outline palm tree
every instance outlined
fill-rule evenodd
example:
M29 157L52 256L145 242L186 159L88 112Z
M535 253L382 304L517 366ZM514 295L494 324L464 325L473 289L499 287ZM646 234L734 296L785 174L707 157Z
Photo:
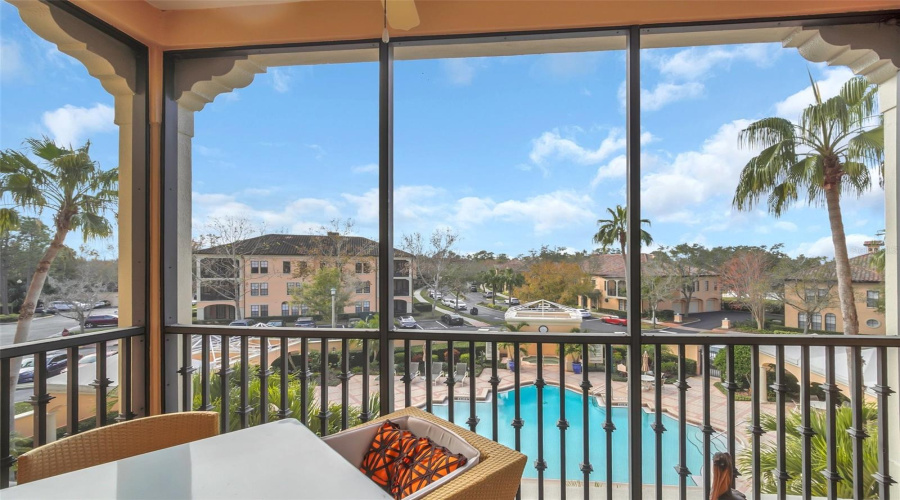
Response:
M40 214L46 211L52 213L55 230L53 239L41 258L32 278L20 311L13 343L25 342L28 338L35 308L46 281L51 264L64 244L67 234L73 230L80 230L85 240L109 237L113 231L112 224L105 214L116 209L118 200L118 169L102 170L89 154L90 142L77 149L61 148L48 138L41 139L27 139L28 153L42 160L43 166L36 165L25 153L10 149L0 153L0 200L11 200L13 205L0 208L0 231L16 228L20 208ZM20 361L17 357L11 369L11 390L16 382Z
M627 209L621 205L617 205L615 209L606 208L610 215L610 219L600 219L597 221L598 227L598 231L593 238L593 242L600 245L604 252L618 243L621 254L627 263L626 249L627 235ZM645 230L641 229L641 243L645 246L652 244L653 240L652 236ZM648 219L640 219L641 224L652 225Z
M492 305L496 305L496 293L502 287L505 280L502 271L495 268L496 269L491 269L484 272L480 275L480 280L488 286L489 286L492 291Z
M752 210L765 195L769 213L779 217L802 196L811 204L826 206L831 229L840 302L845 335L858 334L859 326L851 279L851 273L840 204L841 194L860 196L871 187L870 167L883 167L883 128L877 112L877 87L868 85L864 77L854 78L845 83L837 96L823 101L817 85L810 75L815 102L803 111L798 125L782 118L766 118L753 123L739 134L739 144L744 147L761 148L760 154L751 159L742 170L733 201L734 208L744 211Z
M802 414L798 411L792 411L782 424L786 432L785 454L787 471L790 477L787 481L787 493L791 495L801 495L803 486L802 455L804 436L799 432L802 427ZM810 424L813 434L810 438L811 465L814 472L811 477L813 497L827 497L828 483L827 476L815 472L827 469L828 448L826 440L827 432L825 411L812 409L810 416ZM863 405L864 427L869 436L863 440L863 498L868 499L878 498L878 484L874 476L878 469L878 459L879 445L876 408L872 405ZM834 409L836 445L832 451L835 455L837 466L836 471L842 478L853 478L852 436L846 431L853 427L852 408L840 407ZM777 448L774 443L762 444L759 457L762 474L760 479L761 493L777 493ZM738 455L737 464L742 476L752 479L753 463L752 450L748 448ZM853 481L839 481L837 485L837 498L853 498ZM761 426L765 432L776 432L779 424L772 414L761 414Z
M525 279L523 274L515 271L511 268L503 269L502 275L503 279L503 283L507 289L510 298L512 298L514 288L524 285Z

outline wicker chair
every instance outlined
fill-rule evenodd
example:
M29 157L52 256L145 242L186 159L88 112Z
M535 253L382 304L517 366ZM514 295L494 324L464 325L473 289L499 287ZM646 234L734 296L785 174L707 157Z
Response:
M468 430L462 428L415 407L409 407L374 420L381 421L406 415L433 422L452 430L480 452L479 463L459 476L442 485L425 498L429 500L460 500L479 499L492 500L497 499L506 500L514 498L519 487L527 459L525 455Z
M17 485L142 454L218 435L218 414L214 412L185 412L146 417L94 429L38 447L18 457Z

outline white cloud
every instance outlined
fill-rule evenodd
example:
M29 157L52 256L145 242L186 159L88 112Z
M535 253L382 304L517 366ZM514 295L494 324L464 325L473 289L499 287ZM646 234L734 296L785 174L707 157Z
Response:
M603 54L596 52L576 52L574 53L558 53L541 55L531 68L530 73L535 77L549 76L555 79L566 79L578 77L590 74L595 72Z
M798 227L795 223L788 221L782 221L784 220L775 222L774 227L782 231L794 232L797 231Z
M532 224L534 233L539 235L550 233L557 229L580 225L594 220L595 216L591 209L593 202L590 196L580 194L570 190L560 190L527 198L523 200L509 200L498 203L489 198L466 197L457 201L455 220L459 221L466 217L463 225L488 222L491 218L511 222L526 222Z
M626 140L622 130L613 128L609 131L607 136L596 149L588 149L579 145L572 139L562 137L559 130L545 132L539 137L532 140L532 149L529 156L533 163L543 166L550 160L563 161L570 161L578 164L587 165L596 164L603 161L613 153L624 148L626 144Z
M77 147L94 133L99 133L115 131L116 127L114 121L114 111L112 107L97 103L91 108L78 107L71 105L66 105L53 111L44 112L42 116L42 122L49 131L53 138L59 145L67 147L71 145Z
M776 104L776 114L781 117L794 121L798 120L802 111L814 102L814 94L811 85ZM823 99L827 99L838 94L843 84L854 76L850 69L845 67L829 68L825 72L824 79L816 80Z
M379 215L378 192L378 188L373 188L360 195L356 195L345 193L341 195L344 199L356 207L356 212L355 219L364 224L373 223L377 223Z
M319 145L315 144L306 144L305 146L309 149L313 151L316 159L320 159L326 155L325 149Z
M378 164L374 163L371 163L363 165L351 167L352 172L357 174L378 172Z
M260 210L240 201L233 195L218 193L204 193L192 192L192 199L195 215L194 224L196 230L203 230L203 224L197 221L207 221L212 218L231 217L247 218L269 228L289 227L293 231L304 232L299 229L320 228L326 221L343 216L339 207L329 200L313 198L301 198L289 202L280 210ZM301 222L310 220L313 222Z
M810 257L818 257L834 258L834 247L831 235L820 238L813 242L807 242L799 244L793 251L788 253L793 256L802 255ZM851 257L862 254L866 252L863 242L873 239L872 235L856 234L847 234L846 239L848 252Z
M700 97L704 91L704 84L696 82L689 82L681 84L669 83L662 82L656 85L653 90L641 89L641 109L648 111L656 111L667 105L678 101Z
M471 84L476 74L477 70L486 67L486 63L483 59L460 58L454 59L446 59L441 61L442 68L450 83L457 86L465 86Z
M17 78L21 76L25 68L22 63L21 50L17 42L10 40L0 40L0 80L7 80Z
M673 79L694 80L707 76L716 65L729 65L735 61L748 61L760 66L770 63L779 54L780 46L768 44L748 44L729 47L713 47L709 48L695 47L682 50L671 56L665 56L658 59L657 64L661 74Z
M599 167L595 176L591 182L591 187L596 188L604 179L611 178L625 179L626 175L627 161L626 155L619 155L606 164Z
M737 134L750 123L745 120L736 120L721 127L713 136L706 140L700 150L680 153L670 162L661 166L654 172L642 177L642 210L654 220L693 223L701 222L701 218L695 211L707 212L711 209L720 209L716 199L721 203L724 196L729 204L742 168L756 152L738 149ZM654 161L663 161L657 157Z
M272 84L275 91L281 93L285 93L289 91L292 78L285 70L277 68L273 68L268 71L272 77Z

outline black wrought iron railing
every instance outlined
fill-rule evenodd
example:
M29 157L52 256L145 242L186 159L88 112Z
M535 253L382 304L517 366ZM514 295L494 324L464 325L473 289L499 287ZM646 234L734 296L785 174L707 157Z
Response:
M563 334L402 330L389 333L391 346L380 346L381 333L375 330L169 326L165 333L178 339L181 410L219 410L222 433L284 418L296 418L323 436L375 418L384 409L416 406L528 454L529 462L520 491L520 497L613 495L615 488L630 481L628 453L640 453L645 498L708 498L711 486L710 461L715 451L728 451L735 457L739 486L753 499L768 494L839 498L889 498L889 416L900 411L889 366L900 357L900 338L871 336L642 334L640 351L630 351L629 337L621 334ZM7 381L10 358L28 355L45 356L49 350L96 343L100 353L102 343L131 338L143 339L141 329L127 329L3 349L4 385ZM39 423L47 396L42 374L36 373L33 400L36 414L35 445L46 442L46 426ZM3 486L7 485L11 465L9 419L3 419ZM637 405L642 413L641 429L630 429L626 405ZM391 366L379 366L376 350L393 349ZM630 373L640 373L641 391L627 381ZM715 364L708 354L710 346L723 346ZM103 382L96 384L98 400L105 399ZM97 426L107 423L98 404ZM572 360L580 360L581 370L572 371ZM98 363L97 381L105 380ZM712 373L721 367L721 379Z
M0 351L0 413L2 419L0 433L0 488L8 488L18 454L63 436L69 436L90 428L104 426L114 421L128 420L145 413L147 387L146 366L145 331L143 327L132 327L5 346ZM17 359L32 359L31 367L19 373L27 373L32 390L30 397L19 402L31 405L31 411L25 415L31 422L30 429L15 433L18 412L14 410L15 396L24 395L28 384L22 384L22 375L15 381L17 390L10 393L13 361ZM58 397L64 397L65 401L61 408L67 425L57 428L48 419L48 405ZM93 367L93 376L91 381L81 379L83 352L93 350ZM57 385L64 385L63 394L55 395L48 390L48 381L53 377L65 378ZM93 411L81 407L82 395L89 386L93 405ZM48 364L48 357L61 358L64 352L65 366L63 373L62 363ZM112 356L116 373L108 370ZM111 401L110 386L115 390L115 401ZM14 449L12 440L15 436L19 442Z

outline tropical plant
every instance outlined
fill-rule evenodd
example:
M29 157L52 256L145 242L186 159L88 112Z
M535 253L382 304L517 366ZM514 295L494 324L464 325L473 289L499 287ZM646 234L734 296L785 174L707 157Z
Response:
M512 342L498 342L497 344L498 350L503 350L507 356L510 357L514 351L515 344ZM528 344L519 344L519 350L521 354L526 355L528 352ZM510 331L520 331L522 327L527 326L527 322L519 325L514 329L510 329ZM508 329L514 325L507 324Z
M790 475L786 482L788 495L801 495L803 485L802 452L804 443L802 415L800 411L791 411L783 421L779 423L774 415L764 413L760 416L762 429L767 432L776 432L780 424L786 432L785 453L786 472ZM826 497L828 493L828 476L814 472L828 469L828 457L829 447L826 440L827 432L825 411L811 409L810 424L813 433L810 438L811 466L813 473L810 477L812 488L810 493L814 497ZM868 436L863 441L863 499L878 499L878 484L877 480L879 444L877 422L877 408L873 405L863 405L863 425ZM832 449L837 466L835 472L842 478L853 478L853 437L847 431L853 427L852 408L840 407L835 409L835 444ZM778 454L776 442L762 444L759 457L761 474L760 481L762 493L777 493L777 458ZM752 449L747 448L738 455L737 465L742 475L750 481L752 477L753 467ZM854 482L845 480L837 482L837 498L854 498Z
M610 215L610 219L600 219L597 221L598 227L598 231L593 237L593 242L600 245L604 252L618 243L622 258L626 260L627 227L627 208L617 204L616 209L606 208ZM650 245L653 241L652 236L645 230L641 228L641 243L645 246ZM641 224L652 225L648 219L641 219Z
M349 326L353 328L364 329L378 329L380 321L378 314L374 314L366 320L361 320ZM379 349L379 340L375 339L369 339L369 352L366 353L366 360L370 365L374 363ZM357 339L353 341L354 345L361 348L364 344L362 339Z
M845 335L858 335L859 326L851 278L851 272L840 203L842 195L860 196L872 186L870 168L883 168L883 127L877 109L877 86L869 85L864 77L853 78L844 84L837 96L824 100L816 83L810 75L815 102L804 110L796 124L784 118L772 117L754 122L739 134L739 146L763 150L742 169L733 202L734 208L743 211L753 210L765 196L768 212L778 217L802 197L811 205L826 206L831 229L840 302Z
M479 279L492 290L492 305L496 305L496 296L498 291L503 287L504 281L503 271L495 268L486 271L480 274Z
M506 287L509 297L513 297L513 290L517 287L523 286L525 282L525 278L523 274L510 268L508 268L503 270L502 275L502 284Z
M504 323L504 327L511 332L520 332L525 327L530 325L526 322L519 323Z
M265 410L269 421L279 420L282 406L287 410L286 417L301 420L305 416L308 428L321 436L322 421L320 415L319 391L312 380L308 385L305 399L306 408L302 407L304 400L301 382L293 375L289 375L287 399L283 404L281 400L281 374L277 372L268 377L266 389L269 403ZM229 431L241 429L241 417L240 394L241 388L240 363L231 366L233 371L228 380L227 402ZM262 411L260 407L261 385L258 365L253 365L248 368L247 399L250 408L247 418L249 427L262 423ZM222 386L219 373L211 373L209 383L210 411L222 412ZM339 402L328 402L328 434L340 432L343 407ZM194 409L202 409L201 384L200 374L193 376ZM347 407L349 427L361 423L362 408L358 406ZM377 417L381 402L377 393L372 393L369 398L370 418Z
M44 137L40 139L26 139L27 153L10 149L0 152L0 201L5 205L0 208L0 232L12 230L18 226L21 210L41 215L45 212L51 213L55 230L52 240L44 252L34 273L20 311L13 343L28 341L34 311L48 277L50 266L62 248L69 231L80 230L85 241L113 235L113 225L106 215L116 210L118 199L118 169L102 170L90 156L90 142L77 149L68 149L57 146L51 139ZM10 391L14 388L21 361L18 357L11 364ZM28 155L38 158L42 164L35 164Z

